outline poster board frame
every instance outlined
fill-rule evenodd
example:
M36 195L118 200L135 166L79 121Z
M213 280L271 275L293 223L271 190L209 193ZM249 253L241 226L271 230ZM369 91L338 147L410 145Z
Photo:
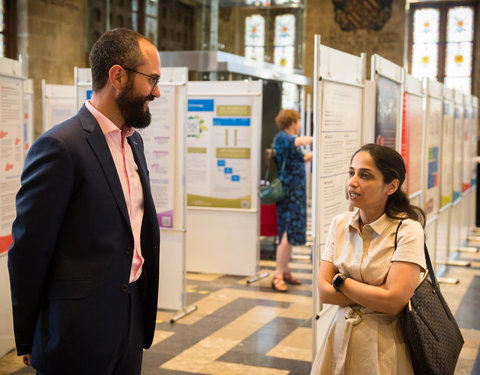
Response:
M399 152L401 151L401 138L402 134L401 130L402 122L403 94L404 68L396 64L377 54L371 56L371 80L375 82L374 89L374 102L375 104L374 127L368 141L375 143L383 143L387 138L378 133L378 118L378 114L379 108L378 101L380 97L384 98L386 94L380 95L379 88L381 82L383 82L383 86L387 87L391 85L392 89L388 90L393 96L390 101L393 107L396 105L396 113L387 115L390 120L394 116L396 122L396 126L394 131L383 124L383 133L388 132L395 133L395 140L392 144L394 149ZM383 137L381 141L378 136ZM398 93L398 98L394 99ZM399 87L392 87L396 85Z
M313 111L314 126L312 194L312 238L313 242L312 261L312 286L312 312L315 319L312 319L312 356L316 355L319 344L337 308L332 305L321 306L316 285L318 285L318 270L325 239L323 228L330 224L322 215L319 203L322 199L322 193L327 190L321 180L336 179L338 178L321 174L326 171L325 162L321 155L327 151L328 143L326 138L332 134L327 131L325 109L327 105L334 106L335 101L331 101L331 95L325 95L325 89L329 87L350 89L352 93L359 88L361 99L357 102L351 102L358 106L358 128L354 129L356 136L356 146L354 151L360 147L362 140L364 120L365 78L366 63L365 54L358 57L321 45L320 36L316 34L315 39L314 92ZM343 196L349 163L352 152L348 152L345 148L345 154L349 154L341 163L340 169L344 168L345 173L340 172L338 181L334 184L342 189L340 196ZM336 211L333 216L345 211L344 205L339 207L335 207ZM339 116L339 128L345 123Z
M187 94L189 100L212 100L215 107L215 98L242 97L251 100L250 125L250 188L251 204L250 208L234 208L187 206L187 232L186 236L187 250L187 271L227 274L246 276L255 274L259 269L260 247L259 243L260 223L260 203L257 196L257 191L260 181L260 164L262 96L262 81L195 81L187 83ZM185 175L188 181L188 169ZM209 163L206 168L212 167Z
M12 242L11 232L6 235L0 232L0 357L7 353L15 347L13 327L12 324L13 318L10 291L10 283L7 263L8 259L7 252L9 247ZM12 79L17 80L20 85L18 96L19 101L18 128L15 137L20 138L21 145L20 160L15 160L16 163L21 163L20 169L12 175L7 175L0 177L0 182L5 186L8 179L9 185L13 181L19 188L21 173L25 158L24 136L22 136L25 130L23 121L24 117L23 109L24 83L26 78L22 75L22 64L18 61L6 58L0 58L0 78ZM4 197L4 192L1 190L3 203L15 205L15 194L11 194L7 191ZM5 137L9 137L9 130L4 131L2 126L0 133ZM7 164L10 161L6 160Z
M76 114L75 99L75 85L67 85L47 84L45 80L42 80L42 102L43 124L43 133ZM55 120L55 112L58 107L62 107L67 110L67 113L63 115L61 121ZM71 107L71 112L69 112L67 107Z

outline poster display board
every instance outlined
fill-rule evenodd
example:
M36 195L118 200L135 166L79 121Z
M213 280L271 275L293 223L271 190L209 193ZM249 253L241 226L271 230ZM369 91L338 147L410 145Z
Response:
M405 85L403 111L402 121L401 154L405 162L406 170L406 180L404 184L407 194L411 199L421 193L422 189L422 184L423 138L424 126L423 122L424 116L423 104L424 100L422 81L416 79L409 75L405 76Z
M248 209L252 207L252 197L256 196L251 192L252 171L251 167L252 127L252 108L255 98L251 96L214 96L206 97L189 95L188 104L187 135L187 164L186 178L187 202L189 206L231 208Z
M186 141L186 168L187 220L187 271L225 273L240 275L251 275L257 273L259 257L259 204L257 196L257 190L260 179L260 147L262 83L258 81L228 81L200 82L194 81L187 84L188 102Z
M76 97L75 100L77 111L81 108L85 101L90 99L92 95L92 85L91 68L82 68L74 67L75 87L75 93Z
M440 157L440 152L442 129L442 115L443 111L442 104L442 84L434 81L426 81L426 95L427 99L426 104L426 121L425 142L424 165L424 210L428 220L438 213L439 207L439 179Z
M443 86L443 95L444 99L443 106L443 116L441 150L440 171L440 208L448 206L453 200L453 160L454 138L455 112L454 91Z
M45 132L54 126L59 124L75 115L77 111L75 99L75 86L71 85L60 85L48 84L42 79L42 97L43 119L43 132Z
M375 121L374 142L400 151L401 147L400 139L401 135L400 128L402 113L401 109L403 100L402 85L403 68L378 55L372 55L372 76L376 82L375 107Z
M365 56L358 57L321 45L318 36L316 36L314 86L314 140L312 190L312 215L313 265L312 285L317 285L318 277L318 268L328 233L329 226L334 216L348 210L348 202L346 198L346 183L352 154L361 146L363 115ZM313 353L317 353L317 347L321 341L335 311L337 307L330 305L321 305L318 296L317 288L313 289L313 314L316 318L313 322Z
M472 100L471 96L464 95L464 106L463 129L463 145L462 182L462 194L464 194L470 189L472 181L472 161L473 163L472 154L473 135L472 132Z
M24 149L25 153L28 151L34 140L34 96L33 79L28 79L24 81L23 109L24 115L23 119L24 139Z
M472 168L472 187L476 187L477 183L477 165L478 161L476 161L478 158L478 141L479 125L478 120L479 100L477 96L472 96L472 128L471 132L472 136Z
M454 144L453 177L453 200L454 202L461 198L462 188L463 155L463 119L464 113L463 96L464 95L457 91L455 93L455 105L454 140Z
M7 255L8 249L12 242L11 227L16 215L15 202L15 197L20 185L20 180L25 157L25 131L29 132L29 128L25 128L23 103L24 91L23 86L22 67L20 62L2 57L0 63L0 214L0 338L0 357L14 348L14 336L13 332L10 291L7 261Z

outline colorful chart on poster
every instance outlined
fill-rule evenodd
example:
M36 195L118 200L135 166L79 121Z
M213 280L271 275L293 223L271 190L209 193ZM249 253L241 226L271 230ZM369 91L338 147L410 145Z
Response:
M397 134L399 114L400 84L381 76L378 76L377 84L376 99L375 135L375 143L383 145L395 149L397 145Z
M174 216L175 164L175 112L176 108L175 103L175 87L161 87L161 96L150 103L149 107L152 118L151 124L146 128L141 130L142 137L144 142L145 154L150 174L150 179L152 194L157 212L158 221L161 228L172 228L174 225Z
M20 186L20 178L23 166L24 158L24 146L23 109L22 105L23 89L21 80L13 78L4 77L0 77L0 190L0 254L6 252L12 242L11 227L16 214L15 205L15 196Z
M200 98L190 97L188 101L187 132L186 178L187 206L233 208L248 209L252 207L251 177L252 98L248 96L219 96L208 98Z
M406 92L404 95L404 109L402 133L402 143L401 154L404 159L407 171L405 184L407 195L411 195L421 191L422 155L423 123L423 98L419 96L410 94Z
M442 101L438 99L429 97L428 100L428 107L426 133L426 144L425 167L425 181L424 185L425 193L425 201L424 210L428 217L429 215L437 213L439 208L439 176L440 158L441 132L442 124L441 120L442 112Z

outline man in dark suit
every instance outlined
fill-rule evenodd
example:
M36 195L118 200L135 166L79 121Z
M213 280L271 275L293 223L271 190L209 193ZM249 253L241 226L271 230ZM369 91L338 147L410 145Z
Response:
M16 199L17 217L12 227L13 242L8 255L17 355L23 355L25 363L35 368L41 375L140 375L143 348L149 348L153 339L156 318L159 271L159 232L156 213L150 190L148 173L141 136L131 128L144 128L150 123L149 102L159 95L160 59L155 46L139 34L127 29L114 29L101 36L90 51L90 63L92 71L93 95L75 116L42 135L32 146L27 156L22 177L22 185Z

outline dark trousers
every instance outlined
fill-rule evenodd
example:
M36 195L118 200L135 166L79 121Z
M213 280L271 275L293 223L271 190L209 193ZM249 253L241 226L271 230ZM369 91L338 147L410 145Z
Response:
M143 334L144 330L143 323L143 312L140 293L136 282L129 284L128 294L129 296L129 324L128 329L123 336L117 352L105 359L105 363L88 363L89 359L85 357L84 362L90 367L96 370L95 374L110 375L140 375L143 355ZM37 371L37 375L49 375L49 373ZM72 369L72 373L78 374L79 368ZM92 342L92 347L96 344Z

